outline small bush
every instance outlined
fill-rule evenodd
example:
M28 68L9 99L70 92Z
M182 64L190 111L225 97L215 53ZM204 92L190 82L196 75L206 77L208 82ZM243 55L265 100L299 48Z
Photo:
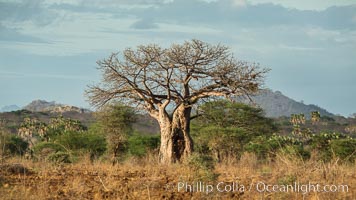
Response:
M75 153L90 153L90 156L93 160L93 158L98 157L104 154L107 148L107 144L104 136L92 133L82 132L69 132L67 133L56 137L56 142L62 145L67 149L71 150Z
M131 156L136 156L141 157L147 154L147 151L151 151L156 149L159 147L160 141L160 137L158 136L138 135L133 135L128 138L127 145L127 153Z
M63 145L51 142L42 142L37 144L36 144L33 149L34 154L37 159L44 160L48 160L48 157L52 154L54 154L58 152L65 152L67 151L65 147L63 147Z
M210 156L196 153L194 153L188 158L187 162L188 166L195 172L195 176L194 179L205 180L211 181L216 179L218 175L213 172L215 165L214 159Z
M33 151L34 149L34 153L39 153L44 149L50 149L56 152L61 151L66 151L66 150L63 146L63 145L51 142L43 142L39 143L35 145Z
M317 159L327 162L331 160L334 156L333 151L337 151L338 153L334 155L343 157L342 156L348 153L351 151L349 148L345 148L344 151L342 146L344 142L345 146L346 145L345 141L350 140L352 138L348 138L344 135L339 133L335 133L323 132L322 133L313 135L311 139L311 145L312 149L317 151L318 155ZM332 149L332 143L334 142L333 147ZM352 148L352 143L350 143L351 146ZM337 142L340 141L342 142Z
M15 155L20 155L20 156L24 155L28 147L28 143L25 141L20 137L16 135L4 135L4 137L1 137L0 144L2 149L6 150L3 152L4 154Z
M352 162L356 159L356 140L352 139L341 139L339 140L335 140L331 141L330 145L333 153L338 157L341 159Z
M208 150L207 153L215 155L215 159L219 161L231 157L239 158L243 151L244 145L248 143L253 137L253 134L245 129L233 127L224 127L208 126L201 129L198 137L196 137L197 144L196 145L201 152L205 154L204 149Z
M307 160L310 159L311 155L311 153L309 151L305 150L303 146L301 145L289 145L280 149L280 151L286 155L288 155L292 157L293 158L299 158L303 160Z
M303 158L308 158L308 154L304 149L302 143L302 142L297 139L292 137L274 135L268 138L264 136L261 136L256 138L248 144L246 146L246 151L250 152L255 153L259 160L264 160L268 158L274 158L275 155L278 151L283 150L287 153L291 153L296 154L297 152L301 154Z
M66 152L55 152L57 153L53 153L49 155L47 159L52 162L59 164L60 163L71 163L70 154Z

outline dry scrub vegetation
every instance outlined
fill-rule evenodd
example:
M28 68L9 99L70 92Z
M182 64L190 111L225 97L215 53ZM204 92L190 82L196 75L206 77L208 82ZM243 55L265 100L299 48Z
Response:
M154 156L147 156L141 159L131 159L114 166L110 163L105 161L97 161L91 163L89 157L73 164L65 164L57 165L45 162L36 162L19 158L12 158L0 165L0 199L106 199L351 199L356 199L356 164L343 164L337 158L328 163L317 162L312 159L305 161L278 153L274 161L260 163L253 154L245 153L239 161L232 160L225 160L221 163L216 164L212 171L216 178L207 178L203 168L185 164L161 165ZM305 194L294 192L258 193L254 187L250 191L240 192L219 192L215 191L208 194L204 192L194 192L178 191L177 182L197 182L199 181L215 185L219 182L230 183L234 182L248 186L263 182L267 184L292 184L296 182L304 184L309 182L323 184L349 185L348 192L312 192Z

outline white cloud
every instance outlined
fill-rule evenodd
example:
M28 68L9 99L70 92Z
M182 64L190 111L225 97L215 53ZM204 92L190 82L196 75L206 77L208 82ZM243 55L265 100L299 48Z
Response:
M169 0L53 0L44 0L46 3L51 4L57 3L58 4L64 4L77 5L93 7L98 8L110 8L110 9L114 8L118 8L130 6L139 7L145 7L155 5L163 4L171 1Z
M5 23L18 31L19 33L31 36L35 36L47 42L38 43L34 42L24 42L14 41L1 43L1 48L6 49L17 50L32 54L41 55L49 55L64 56L101 51L117 51L129 47L146 43L163 36L168 39L169 36L180 35L198 34L202 35L211 34L219 34L221 31L201 25L183 25L167 23L158 23L158 27L147 32L144 30L133 30L131 26L139 20L135 17L119 18L112 17L112 14L98 13L79 13L64 11L58 11L59 18L47 26L39 26L31 21L22 21L14 23Z
M81 1L79 0L43 0L43 3L47 5L58 4L65 4L76 5L80 5Z
M283 44L280 44L279 47L280 49L285 50L300 51L318 51L323 50L323 48L317 47L313 47L299 46L295 46Z
M232 5L236 7L243 7L247 6L247 1L245 0L232 0Z
M254 4L269 3L278 4L288 8L294 8L302 10L324 10L328 8L328 7L335 6L355 5L356 3L355 1L351 0L301 0L248 0L249 3Z
M307 28L305 31L306 35L315 41L332 42L334 42L349 45L355 45L356 43L356 31L346 30L329 30L318 27L313 27L315 28Z
M158 16L153 15L145 16L135 16L135 12L129 17L117 17L114 13L78 12L74 12L71 10L55 10L57 17L51 24L45 26L41 26L31 21L9 22L3 24L17 30L22 34L40 38L48 43L24 43L18 42L2 43L2 48L16 49L30 53L42 55L60 55L64 56L99 51L117 50L151 41L159 41L173 39L208 38L208 41L219 42L227 41L227 43L236 42L245 49L249 49L252 55L257 53L266 55L283 50L295 50L302 51L319 50L325 47L324 45L331 41L342 43L354 38L354 35L350 35L348 31L330 30L316 26L318 25L304 27L304 24L291 24L285 25L272 24L267 26L265 23L249 26L248 20L240 26L239 21L224 21L223 23L217 24L208 20L204 23L200 23L188 16L189 22L180 21L179 17L174 15L170 16L166 16L169 20L159 20ZM152 24L151 29L145 29L133 30L133 25L142 19L147 20ZM223 0L240 7L245 6L249 3L245 0ZM80 2L82 4L82 0L56 0L52 2L65 2L73 4ZM116 3L119 1L105 0L104 4ZM157 2L156 0L150 1L136 0L133 2ZM97 3L100 1L94 0L88 2ZM118 2L124 2L128 3L129 1L124 0ZM278 44L284 44L284 46L278 46ZM267 24L272 23L267 20ZM274 8L266 7L273 10Z
M341 34L340 31L333 30L329 30L323 29L319 27L312 27L314 28L310 28L306 29L306 34L310 37L312 37L316 39L326 40L337 37L338 36Z

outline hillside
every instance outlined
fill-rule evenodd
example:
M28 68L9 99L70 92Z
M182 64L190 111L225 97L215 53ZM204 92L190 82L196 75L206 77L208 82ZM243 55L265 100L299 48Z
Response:
M81 121L82 125L88 126L95 121L95 119L93 115L93 113L89 113L67 112L60 113L42 112L34 112L27 110L17 110L19 111L6 112L0 113L0 120L3 120L5 123L5 127L13 133L16 133L18 128L25 118L37 119L45 123L49 123L52 117L53 118L60 116L62 116L66 118L69 118Z
M252 102L246 98L238 98L238 101L248 104L251 104L262 108L265 112L267 117L271 117L276 118L284 116L288 117L292 114L302 113L309 117L311 111L319 111L322 116L335 117L335 115L331 113L324 109L312 104L308 105L301 102L298 102L286 96L279 91L274 91L267 89L260 91L257 95L251 96ZM60 104L53 101L52 102L48 102L44 100L34 100L22 109L34 112L64 113L70 112L75 113L90 113L91 111L87 109L81 108L75 106ZM0 112L7 112L19 110L19 107L11 106L12 107L7 107L2 109Z
M18 127L27 117L31 118L35 118L43 122L48 123L50 119L58 116L62 116L66 118L69 118L81 121L83 125L89 127L95 120L94 113L90 110L69 105L60 104L53 101L52 102L48 102L44 100L34 100L26 106L21 110L12 111L6 112L0 112L0 120L5 120L6 126L11 132L16 133ZM148 115L139 115L137 122L133 124L134 130L138 132L149 134L155 134L159 132L159 127L157 122L152 118Z
M335 117L335 115L331 113L324 109L312 104L308 105L301 102L298 102L284 95L279 91L272 92L274 91L268 89L260 91L257 95L251 96L252 102L246 98L239 98L239 102L240 101L244 103L256 105L264 110L266 114L266 116L276 118L276 117L289 116L292 114L296 114L303 113L309 119L311 111L319 111L322 116Z
M44 100L35 100L30 103L30 104L27 105L22 109L34 112L45 112L58 113L71 112L86 113L90 113L91 111L87 109L81 108L74 106L69 105L59 104L53 101L52 102L48 102Z
M25 117L36 118L44 122L49 123L50 118L62 115L67 118L77 119L82 122L85 126L89 126L95 119L93 113L89 110L69 105L59 104L53 101L49 102L42 100L36 100L25 106L22 110L0 113L0 119L5 119L7 122L7 127L15 132L16 127L18 127ZM257 95L251 97L253 101L252 103L247 99L239 98L240 102L256 105L264 109L266 116L276 118L285 116L288 117L292 114L303 113L308 117L311 111L319 111L322 116L336 118L336 116L322 108L315 105L305 105L304 103L298 102L284 95L278 91L274 92L270 90L263 90ZM159 127L156 121L148 115L139 115L137 121L134 125L135 132L136 131L149 134L155 134L159 132ZM338 122L348 124L347 120L339 117ZM340 127L340 131L344 130L345 127Z

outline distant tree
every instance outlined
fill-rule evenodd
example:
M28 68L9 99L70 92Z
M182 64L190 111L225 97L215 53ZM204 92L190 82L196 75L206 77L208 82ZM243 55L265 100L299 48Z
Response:
M218 161L231 157L237 158L242 154L245 145L258 136L270 137L277 129L272 119L265 117L262 109L253 107L248 105L236 102L232 102L225 100L219 100L217 101L208 102L199 107L199 114L201 115L194 123L198 133L194 138L200 146L200 148L206 148L211 152ZM204 154L208 152L200 152ZM204 149L199 150L204 151Z
M7 155L23 155L26 153L28 146L28 142L23 140L23 139L16 135L10 134L5 134L7 135L2 135L2 137L0 139L0 144L2 148L0 151L0 159Z
M292 133L296 135L302 135L303 133L301 128L301 124L305 124L306 121L305 116L304 114L291 114L290 121L291 122L293 126L293 130Z
M108 144L109 150L112 155L112 161L114 165L120 156L120 152L122 153L125 149L125 145L128 139L128 135L132 133L133 130L132 125L136 120L136 115L134 109L130 107L119 104L112 104L107 106L97 113L96 117L98 121L100 128L101 132L106 136Z
M47 135L47 132L48 128L46 124L42 122L35 118L31 119L32 118L25 118L23 122L21 123L19 128L18 131L18 135L22 138L27 142L29 143L29 147L30 149L33 147L35 140L36 142L36 138L35 136L43 137L44 139Z
M156 45L139 46L136 50L126 49L121 56L113 53L109 58L98 62L103 74L102 84L91 86L87 92L91 104L100 107L113 100L119 100L130 105L136 105L141 109L146 111L159 122L161 133L160 159L162 163L170 163L181 160L191 154L193 150L193 143L190 134L190 125L192 106L197 104L199 100L214 97L229 97L235 95L248 95L257 91L262 83L268 69L261 69L258 65L240 61L234 58L227 47L220 45L214 46L198 40L193 40L180 45L175 44L168 48L162 48Z
M52 138L50 137L56 137L56 136L68 133L77 132L79 133L84 131L87 129L79 120L75 120L70 118L65 118L62 116L58 116L56 117L51 119L48 125L47 132L42 137L47 141L48 141Z
M69 118L65 118L62 116L57 116L59 117L52 118L48 124L42 122L35 118L25 118L21 124L18 130L18 135L30 144L29 148L32 148L36 140L36 136L48 142L56 136L70 132L81 132L87 129L84 127L79 120L74 120Z
M28 142L16 135L11 134L7 127L6 128L7 121L3 119L0 119L0 163L4 161L4 160L7 156L16 155L24 155L28 147Z
M318 111L312 111L311 114L311 120L312 124L315 124L319 122L321 117L320 112Z
M90 156L90 160L92 161L96 158L97 158L103 154L104 154L107 149L107 143L106 138L102 135L96 133L82 132L68 132L68 133L61 135L60 136L56 138L56 142L53 144L60 144L67 149L76 153L78 152L81 153L89 154Z
M260 108L253 107L242 103L237 102L233 102L225 100L214 101L208 102L199 107L199 115L201 115L198 119L199 123L207 125L212 125L220 127L233 127L242 128L253 133L263 135L270 134L277 130L276 125L275 127L273 120L264 116L264 111Z

